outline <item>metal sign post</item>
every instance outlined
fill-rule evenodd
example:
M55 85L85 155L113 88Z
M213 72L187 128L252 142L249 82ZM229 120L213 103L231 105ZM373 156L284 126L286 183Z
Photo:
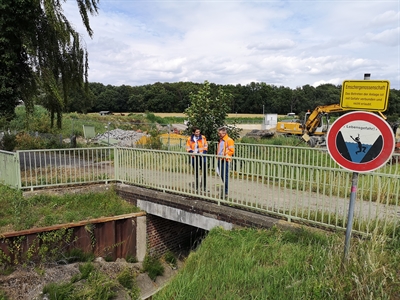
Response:
M344 259L347 260L350 246L350 241L352 230L354 211L356 196L358 180L358 174L357 172L353 172L351 191L350 198L348 213L348 220L346 230L345 240L344 255Z
M354 111L346 114L340 117L331 125L327 134L327 149L333 159L342 167L353 172L347 223L346 230L344 253L344 260L348 259L353 222L355 204L357 191L358 177L359 172L368 172L377 169L386 163L393 154L395 142L393 132L388 123L382 118L372 112L358 111ZM364 74L364 80L369 80L369 74ZM371 87L368 85L360 85L360 87Z

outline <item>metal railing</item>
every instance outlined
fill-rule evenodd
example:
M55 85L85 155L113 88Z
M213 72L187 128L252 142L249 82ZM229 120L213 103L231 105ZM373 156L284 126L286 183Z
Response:
M19 162L18 170L20 170L20 189L31 189L52 186L58 186L74 184L82 184L115 181L114 162L114 156L115 148L111 147L96 147L96 148L37 150L17 151L16 154L18 158Z
M116 181L174 193L202 198L240 208L249 209L291 221L304 222L318 226L345 229L351 188L352 173L341 168L334 164L326 151L313 148L297 148L274 146L249 145L247 149L239 143L236 147L236 155L230 163L229 194L225 195L223 182L217 173L218 157L210 154L204 155L193 161L205 163L202 171L206 173L207 186L205 188L201 173L196 183L192 161L197 156L186 152L117 147L47 150L17 151L16 156L15 174L20 174L20 183L18 187L22 189L32 189L41 187ZM396 153L386 165L375 171L359 175L353 230L362 233L369 233L376 231L394 235L398 227L400 187L400 166L397 162L399 157ZM0 175L6 170L11 169L12 158L7 158L7 166L1 166Z
M254 210L284 218L288 220L304 221L320 226L345 229L351 188L352 173L337 167L315 167L317 160L313 165L282 161L281 157L285 157L286 148L268 160L249 159L234 157L231 163L231 170L229 182L229 196L225 198L222 180L216 173L217 157L210 155L203 155L207 162L207 188L209 192L201 190L201 182L197 191L192 165L189 163L191 155L185 153L123 148L118 148L116 156L117 180L127 183L170 192L188 195L193 195L226 204ZM360 174L358 188L353 229L361 233L369 233L375 230L393 234L398 224L399 173L391 173L396 167L391 163L375 172ZM312 150L317 155L321 154L319 150Z

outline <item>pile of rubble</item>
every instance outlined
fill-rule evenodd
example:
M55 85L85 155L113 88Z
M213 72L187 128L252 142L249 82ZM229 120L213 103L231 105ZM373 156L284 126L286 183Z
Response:
M135 145L138 140L142 137L147 135L147 133L145 133L139 130L138 131L130 130L115 129L109 131L102 134L98 134L90 141L106 144L110 143L110 145L116 145L126 147L131 147Z
M267 129L265 130L259 130L255 129L247 133L245 136L248 137L259 139L268 138L273 137L275 133L272 131Z

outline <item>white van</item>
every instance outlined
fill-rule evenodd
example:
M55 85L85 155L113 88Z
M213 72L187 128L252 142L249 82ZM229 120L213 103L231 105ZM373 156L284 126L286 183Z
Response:
M286 114L288 115L287 116L291 117L295 117L297 115L295 113L291 112Z

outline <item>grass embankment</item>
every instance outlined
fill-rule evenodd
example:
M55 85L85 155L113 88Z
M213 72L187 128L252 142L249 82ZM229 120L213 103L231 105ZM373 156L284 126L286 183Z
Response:
M230 231L217 228L211 230L198 249L190 254L185 263L184 267L168 286L152 298L156 300L171 299L239 299L396 299L400 299L400 278L398 274L400 267L400 242L396 239L388 240L383 236L376 236L369 239L352 239L348 258L343 265L344 235L304 229L296 232L278 230L274 228L270 230L242 229ZM107 192L57 196L39 195L24 199L20 191L0 186L1 200L0 233L8 223L12 229L17 230L106 216L135 212L136 208L122 200L112 190Z
M400 283L398 274L400 258L399 241L386 241L383 237L366 240L352 239L350 252L345 264L343 262L344 236L305 230L297 232L285 232L275 229L268 230L247 229L230 231L213 229L202 243L199 249L189 256L182 271L173 279L169 285L152 298L156 300L217 299L330 299L400 299Z
M2 185L0 185L0 208L0 233L22 230L41 227L74 222L95 218L112 216L136 212L139 212L138 208L130 204L118 196L112 189L108 191L98 193L66 194L61 196L53 195L37 195L27 198L23 197L22 192Z

